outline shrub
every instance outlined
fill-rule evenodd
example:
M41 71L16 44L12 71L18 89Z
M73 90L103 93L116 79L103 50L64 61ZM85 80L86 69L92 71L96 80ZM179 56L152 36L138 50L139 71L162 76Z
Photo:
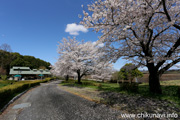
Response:
M102 89L102 84L99 84L98 87L98 89Z
M82 84L86 86L91 85L89 86L93 86L95 85L91 82L85 82L87 81L84 82L83 80Z
M138 83L130 83L124 82L126 83L121 83L119 84L120 88L120 90L123 90L131 92L137 92L138 90Z
M114 80L112 79L108 82L113 83L117 83L117 80Z
M8 103L9 100L13 98L13 97L19 93L20 93L29 88L29 84L18 84L14 85L10 85L6 86L1 89L0 90L0 109L2 107L7 103Z
M73 83L73 84L77 81L70 79L67 81L63 81L60 83Z
M102 85L99 83L94 82L90 81L83 81L82 84L86 86L97 86L98 87Z
M44 79L46 80L45 81L49 82L50 81L55 79L52 77L48 77Z
M4 80L8 79L7 78L7 75L1 75L1 79Z
M64 77L56 77L56 79L62 80L66 80L65 79Z
M45 80L39 80L37 81L25 81L15 82L14 84L6 86L0 89L0 109L6 104L15 96L20 93L30 88L38 85L43 82L48 82Z
M37 82L29 84L29 87L33 87L41 84L39 83L41 82Z
M180 99L180 86L177 91L177 94Z
M56 80L58 78L56 77L48 77L44 79L47 81Z
M93 86L98 86L98 87L103 85L99 84L101 83L93 83Z

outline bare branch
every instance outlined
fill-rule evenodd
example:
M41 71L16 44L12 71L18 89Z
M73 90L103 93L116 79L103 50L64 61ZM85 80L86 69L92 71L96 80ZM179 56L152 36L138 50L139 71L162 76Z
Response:
M179 61L180 63L180 58L177 59L166 65L166 66L159 70L159 74L160 76L166 71L174 65L178 63Z
M166 5L166 0L162 0L163 6L164 11L167 17L168 21L171 21L171 18L167 10Z
M178 39L177 39L176 43L172 46L164 57L166 58L171 57L172 53L174 53L174 52L180 44L180 38ZM160 67L164 64L166 60L163 60L159 62L156 66L157 69L159 69L159 67Z

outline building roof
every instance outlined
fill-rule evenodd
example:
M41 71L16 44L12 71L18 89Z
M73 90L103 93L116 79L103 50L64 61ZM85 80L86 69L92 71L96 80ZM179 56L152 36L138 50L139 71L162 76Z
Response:
M29 67L12 67L14 68L10 69L10 73L8 73L12 75L17 74L26 74L30 75L33 74L31 75L44 74L51 74L49 70L47 69L43 70L43 69L38 70L36 69L31 70Z
M31 68L27 67L14 67L11 69L18 69L29 70Z

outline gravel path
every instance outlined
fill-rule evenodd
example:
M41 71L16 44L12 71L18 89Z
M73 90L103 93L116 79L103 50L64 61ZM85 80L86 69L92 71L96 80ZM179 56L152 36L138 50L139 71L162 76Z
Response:
M97 104L93 102L87 100L62 90L57 84L61 81L56 81L54 82L41 84L41 86L36 88L35 88L24 95L17 100L11 105L5 111L0 117L0 120L115 120L120 119L119 117L121 113L104 105Z

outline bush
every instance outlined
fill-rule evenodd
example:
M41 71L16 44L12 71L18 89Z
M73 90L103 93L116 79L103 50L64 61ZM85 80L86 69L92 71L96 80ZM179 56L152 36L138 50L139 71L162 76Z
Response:
M93 86L95 85L91 82L85 82L87 81L84 82L83 80L82 84L86 86L91 85L89 86Z
M108 82L113 83L117 83L117 80L114 80L112 79Z
M67 81L65 81L65 80L60 83L73 83L73 84L77 81L70 79Z
M180 86L177 91L177 94L180 99Z
M7 78L7 75L1 75L1 79L4 80L8 79Z
M66 80L65 79L64 77L56 77L56 79L62 80Z
M102 84L99 84L98 87L98 89L102 89Z
M58 78L56 77L48 77L44 79L47 81L56 80Z
M33 87L41 84L39 83L41 82L37 82L29 84L29 87Z
M8 104L8 101L18 94L19 93L20 93L29 88L29 84L18 84L14 85L9 85L5 87L4 86L1 90L0 88L0 108L2 108L7 102Z
M138 83L128 83L124 82L126 83L121 83L119 84L120 88L120 90L123 90L131 92L138 92Z
M52 79L49 77L44 79L46 80L44 81L50 81Z
M11 85L6 86L0 89L0 109L6 104L15 96L20 93L30 88L36 86L41 84L39 83L46 82L48 81L44 80L39 80L37 81L23 81L17 82Z
M98 87L102 85L99 83L94 82L90 81L84 81L83 80L82 85L89 86L98 86Z

